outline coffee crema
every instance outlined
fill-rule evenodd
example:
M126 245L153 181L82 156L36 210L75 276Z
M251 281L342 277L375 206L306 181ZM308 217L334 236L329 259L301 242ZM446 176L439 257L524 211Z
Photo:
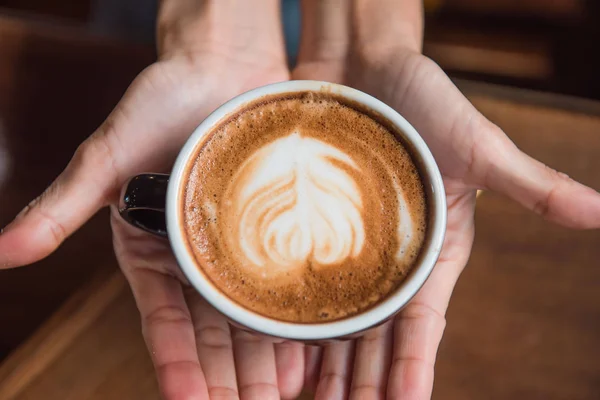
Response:
M357 314L382 301L400 285L418 259L427 228L427 203L421 177L409 152L402 144L401 135L379 116L337 95L325 92L301 92L266 97L247 105L215 126L199 145L187 169L181 208L185 236L199 268L218 290L247 309L268 317L289 322L314 323L339 319Z

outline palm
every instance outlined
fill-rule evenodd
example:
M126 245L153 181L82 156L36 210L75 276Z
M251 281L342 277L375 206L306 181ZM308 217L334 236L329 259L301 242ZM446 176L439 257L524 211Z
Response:
M459 107L446 95L455 88L439 86L445 75L437 66L421 55L408 53L394 55L395 60L365 59L340 65L333 63L299 64L292 77L300 79L327 79L357 88L376 97L390 105L413 124L428 144L439 164L445 182L448 206L448 223L445 244L437 266L430 279L409 305L396 318L393 329L396 340L407 336L434 334L441 337L444 326L445 303L437 298L447 298L458 276L466 263L471 249L474 231L473 220L476 190L469 188L468 161L473 140L461 131L452 132L452 127L460 122L473 119L477 112L473 107ZM391 374L396 369L400 371L412 363L427 363L423 350L432 351L436 349L408 348L394 352L390 367ZM405 382L394 379L389 385L399 387L415 387L415 393L422 392L422 388L430 387L430 382ZM378 382L369 382L374 392L386 391L381 377ZM393 327L387 326L370 333L367 338L380 336ZM441 91L444 105L434 101ZM410 379L418 380L417 376L403 375ZM374 349L364 350L365 356ZM391 393L400 391L389 388ZM456 132L460 132L461 137L457 138ZM425 369L434 367L426 364ZM423 332L424 328L433 332ZM457 141L464 145L456 146ZM402 395L410 394L403 390ZM356 363L363 362L359 358Z
M111 213L115 252L120 265L132 288L142 316L146 341L151 349L164 348L166 342L177 342L181 345L152 353L163 392L167 398L177 397L179 393L209 393L214 396L234 394L237 390L236 377L232 354L227 349L232 343L230 329L225 319L213 310L192 290L178 267L167 242L138 231L125 224L114 206ZM186 66L174 61L152 66L133 83L129 93L146 101L135 101L136 107L118 112L113 118L122 118L116 123L136 125L136 134L121 134L114 138L124 148L137 149L126 156L129 171L163 171L170 165L190 133L212 110L230 98L254 87L286 79L288 75L285 65L270 66L258 63L250 65L206 57L204 61L211 69L185 73ZM229 76L238 76L237 80L218 80L213 71ZM219 86L213 86L202 77L208 73ZM200 359L200 365L195 364L196 357ZM250 392L256 389L249 385Z

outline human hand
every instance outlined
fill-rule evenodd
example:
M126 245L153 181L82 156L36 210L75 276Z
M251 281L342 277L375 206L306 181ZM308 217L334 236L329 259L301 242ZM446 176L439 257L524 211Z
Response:
M343 83L371 94L394 108L412 124L425 140L437 161L443 176L447 194L448 216L447 234L443 250L434 271L420 292L394 320L369 332L358 341L333 344L323 349L307 348L305 363L308 387L316 391L316 399L407 399L429 399L432 393L435 358L445 325L445 313L453 288L468 259L473 242L476 189L492 190L504 194L551 221L573 228L600 228L600 194L543 165L520 151L501 130L478 112L459 91L435 63L421 54L422 36L421 0L305 0L303 4L303 35L298 64L291 76L295 79L314 79Z
M274 346L271 341L231 329L225 319L200 299L181 273L166 242L138 231L121 221L116 208L120 188L129 177L147 171L158 172L167 170L190 133L217 106L246 90L289 78L279 19L278 0L267 0L256 3L243 0L163 0L158 22L159 60L139 74L109 117L95 133L80 146L67 168L44 193L30 204L0 236L0 267L13 267L32 263L49 255L70 235L102 207L110 205L115 251L120 265L131 286L142 317L143 332L153 360L161 389L166 399L219 398L256 398L265 399L295 396L302 386L303 357L300 345L283 343Z

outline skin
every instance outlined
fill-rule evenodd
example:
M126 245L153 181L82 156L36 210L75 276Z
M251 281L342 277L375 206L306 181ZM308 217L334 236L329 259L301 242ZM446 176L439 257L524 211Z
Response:
M445 312L455 284L466 263L473 243L475 196L477 188L499 192L555 223L578 229L600 228L600 194L524 155L501 131L470 104L435 63L422 55L422 6L418 0L378 0L375 8L373 0L303 0L303 38L297 67L291 73L286 66L277 0L250 2L243 0L166 0L162 2L158 32L160 59L141 73L103 125L80 146L69 165L45 193L31 203L0 235L0 267L7 268L30 264L47 256L101 207L111 206L115 253L132 289L142 317L142 331L152 356L161 390L165 399L294 399L303 387L315 393L316 399L427 399L431 397L435 358L445 325ZM191 289L176 264L167 243L129 227L119 218L115 205L120 187L131 176L144 171L166 171L192 129L217 106L247 89L289 79L318 79L348 84L374 95L396 109L421 133L437 160L446 184L448 207L448 229L443 251L432 276L407 308L395 319L371 331L359 340L335 343L322 348L287 342L277 342L233 329Z

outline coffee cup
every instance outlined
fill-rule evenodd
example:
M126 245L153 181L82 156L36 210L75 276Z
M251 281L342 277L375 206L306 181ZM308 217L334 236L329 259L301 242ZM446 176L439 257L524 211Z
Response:
M225 316L233 324L249 331L279 338L309 342L355 337L370 328L385 322L402 310L425 283L436 263L442 247L446 228L447 208L442 178L433 156L422 138L406 120L393 109L370 95L346 86L321 81L287 81L258 88L235 97L210 114L193 132L179 153L170 175L146 173L132 178L123 188L119 207L121 216L132 225L156 235L168 238L178 264L190 283L204 299ZM383 297L356 312L337 318L320 320L298 321L266 315L236 301L213 281L192 249L186 229L184 199L190 175L190 166L217 127L233 118L252 105L265 103L274 98L293 98L295 94L311 93L312 98L319 98L319 93L362 110L367 110L370 116L393 129L408 152L418 171L426 204L424 209L426 225L423 238L414 262L400 282ZM312 139L303 141L294 136L298 149L314 145ZM297 244L307 242L298 235L292 241ZM324 159L338 156L333 152ZM238 186L244 181L234 180ZM337 175L346 176L343 171ZM353 231L353 241L357 233Z

